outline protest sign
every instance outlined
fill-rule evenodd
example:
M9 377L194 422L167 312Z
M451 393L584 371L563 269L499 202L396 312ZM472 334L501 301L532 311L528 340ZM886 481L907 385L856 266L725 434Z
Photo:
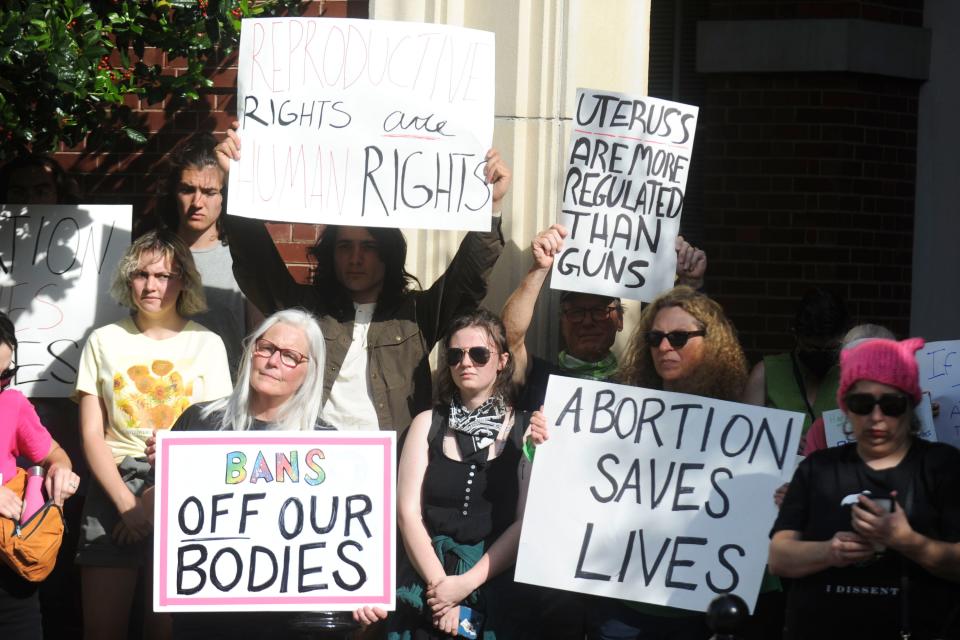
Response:
M934 419L938 441L960 447L960 340L929 342L916 353L918 365L920 386L925 392L929 392L932 401L939 403L939 414Z
M733 592L751 604L756 600L767 557L768 534L776 515L773 493L793 472L803 420L802 414L675 393L555 376L550 377L544 409L550 421L550 440L537 450L524 516L516 573L518 581L574 591L701 611L719 594Z
M678 235L698 111L696 107L649 97L634 98L618 93L578 88L568 158L568 167L563 187L563 207L559 220L569 231L565 245L554 264L551 283L553 288L648 301L673 286L676 266L675 242Z
M211 432L162 432L158 432L154 551L154 609L170 611L239 611L352 610L362 605L374 605L390 610L394 609L395 493L395 434L391 432Z
M822 417L824 422L824 433L826 442L829 447L855 442L855 438L852 429L845 415L840 409L823 411ZM916 437L932 442L938 442L931 404L930 395L926 393L922 397L920 404L916 407L915 412L920 424L920 429Z
M0 205L0 309L9 315L15 325L18 342L16 361L19 367L13 381L19 390L29 397L69 397L74 390L81 351L88 335L94 328L116 321L129 312L109 297L110 285L120 259L130 243L132 207L128 205Z
M493 33L435 24L322 18L273 18L243 20L238 64L237 101L242 160L233 163L229 178L228 213L270 220L391 227L490 230L491 192L484 178L485 155L493 140L494 38Z

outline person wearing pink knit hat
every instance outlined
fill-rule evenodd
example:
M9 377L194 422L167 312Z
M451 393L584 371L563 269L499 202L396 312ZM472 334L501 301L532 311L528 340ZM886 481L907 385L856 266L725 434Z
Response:
M899 638L906 632L914 638L960 638L960 451L948 445L927 442L916 437L918 423L913 409L922 399L915 353L925 345L920 337L901 341L873 339L841 352L841 376L837 400L852 428L855 442L815 452L797 467L773 529L768 566L774 574L795 579L788 598L784 639Z

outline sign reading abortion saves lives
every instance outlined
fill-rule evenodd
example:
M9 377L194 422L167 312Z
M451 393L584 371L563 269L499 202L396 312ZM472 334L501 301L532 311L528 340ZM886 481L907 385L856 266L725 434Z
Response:
M772 494L793 472L803 419L802 414L621 385L550 376L544 411L552 422L550 440L538 449L525 510L516 574L519 581L574 591L701 611L719 594L733 592L752 605L756 600L767 556L768 534L776 514Z
M16 327L18 343L16 361L19 367L13 383L29 397L68 397L74 391L80 354L86 339L93 329L119 319L128 312L109 297L109 289L119 261L130 243L132 207L128 205L0 205L0 310L8 314Z
M673 285L676 266L675 242L678 234L698 112L697 107L648 97L634 98L618 93L578 89L569 152L569 163L563 190L563 207L559 220L570 233L554 266L551 287L649 301Z
M395 434L383 432L339 434L335 432L162 432L158 432L157 496L155 506L154 609L172 611L352 610L361 605L375 605L390 610L394 608Z
M484 179L485 155L493 140L494 40L493 33L443 25L321 18L276 18L243 20L238 65L238 112L243 155L230 172L229 213L262 219L391 227L490 230L491 192Z

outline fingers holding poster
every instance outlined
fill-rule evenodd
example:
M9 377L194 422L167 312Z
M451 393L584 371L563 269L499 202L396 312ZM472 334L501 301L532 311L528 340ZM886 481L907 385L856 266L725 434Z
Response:
M438 25L359 20L278 18L243 21L238 76L239 133L243 141L242 157L230 175L230 213L266 219L376 226L458 229L489 229L490 190L483 177L486 150L491 146L493 127L493 33Z
M366 604L392 610L394 594L394 516L395 436L391 433L362 433L345 436L330 433L219 433L206 435L167 431L158 433L154 597L154 609L172 611L241 611L352 610Z
M622 94L578 89L568 157L568 168L563 187L563 207L559 221L571 231L566 246L554 264L552 287L648 301L673 286L676 261L675 250L698 111L697 107L646 97L635 99Z
M18 344L15 360L18 367L13 383L28 397L69 397L74 390L80 353L91 329L118 320L126 312L110 298L109 291L116 266L130 242L132 208L128 205L2 205L0 209L0 310L8 314L15 326Z
M685 395L551 375L544 409L552 429L550 440L538 450L528 495L516 571L518 581L568 590L700 611L718 594L732 592L753 604L757 595L767 555L767 535L775 517L773 491L792 475L802 422L800 414Z

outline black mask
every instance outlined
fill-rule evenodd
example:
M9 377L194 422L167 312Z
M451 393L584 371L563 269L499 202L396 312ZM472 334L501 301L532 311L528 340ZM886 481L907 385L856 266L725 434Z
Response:
M823 378L827 373L837 362L838 352L834 350L815 349L811 350L801 349L797 349L796 354L798 359L808 370L819 378Z

